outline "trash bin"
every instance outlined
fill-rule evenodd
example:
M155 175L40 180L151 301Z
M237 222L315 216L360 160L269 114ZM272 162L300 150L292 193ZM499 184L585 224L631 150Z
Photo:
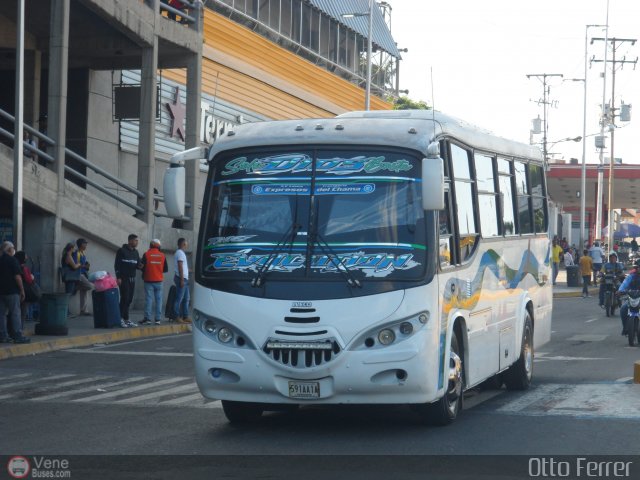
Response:
M566 266L567 282L567 287L579 287L582 285L580 284L579 267L572 264L572 266Z
M35 335L68 335L67 319L68 311L69 295L65 293L43 293L39 302L39 322L35 327Z
M113 288L99 292L94 290L92 293L94 325L95 328L105 328L120 327L119 293L117 288Z

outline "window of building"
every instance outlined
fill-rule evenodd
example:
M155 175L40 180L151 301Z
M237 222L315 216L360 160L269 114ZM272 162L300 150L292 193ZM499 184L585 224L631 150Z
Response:
M325 58L329 58L330 38L330 30L331 20L326 14L321 14L320 20L319 43L319 52L321 56Z
M259 0L258 9L258 20L265 25L269 25L269 19L270 21L269 12L270 0Z
M321 15L318 10L312 9L311 15L310 38L310 48L314 51L318 53L320 49L319 43L320 31Z
M328 59L333 62L337 62L338 38L338 24L333 21L330 23L329 46L329 54Z
M301 12L302 12L300 0L292 0L292 33L291 37L295 42L300 43L301 39Z
M291 38L291 34L292 32L291 28L292 12L291 0L281 0L281 8L280 29L280 33L284 36Z

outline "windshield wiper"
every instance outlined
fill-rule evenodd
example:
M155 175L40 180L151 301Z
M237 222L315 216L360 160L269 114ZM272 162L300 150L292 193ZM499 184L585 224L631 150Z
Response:
M288 247L292 246L299 230L300 230L301 226L297 224L298 208L298 198L296 194L296 199L292 223L283 236L274 247L266 261L258 268L256 276L252 279L251 284L252 287L259 287L263 285L265 277L269 270L269 269L279 254L283 252ZM290 235L290 238L287 242L287 240Z
M361 288L362 287L361 283L353 274L343 262L344 261L317 231L314 236L315 240L312 241L319 246L325 255L329 258L331 262L336 268L345 278L349 286Z

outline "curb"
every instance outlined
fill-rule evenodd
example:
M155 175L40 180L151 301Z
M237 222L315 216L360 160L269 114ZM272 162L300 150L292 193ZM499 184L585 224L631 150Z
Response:
M553 298L567 298L582 297L582 290L578 290L574 291L570 291L554 292L553 294ZM599 289L595 289L591 288L593 289L589 289L589 295L592 296L597 296L599 292Z
M179 324L177 325L167 325L118 329L116 331L71 337L66 337L43 341L27 344L15 345L0 348L0 360L38 354L70 348L86 346L92 345L98 343L109 343L122 341L132 339L187 333L192 331L192 325L186 324Z

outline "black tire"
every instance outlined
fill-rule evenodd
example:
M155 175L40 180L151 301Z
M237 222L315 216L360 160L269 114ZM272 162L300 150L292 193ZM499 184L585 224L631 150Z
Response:
M508 390L525 390L529 388L532 379L533 371L533 360L534 356L533 341L533 327L529 311L526 310L520 356L516 362L510 366L508 370L504 373L503 378L505 385Z
M263 408L261 404L253 403L222 400L222 405L224 413L230 423L235 424L243 424L252 422L257 420L262 416Z
M605 292L605 308L606 316L609 317L612 315L612 307L611 296L609 292Z
M638 325L639 321L637 317L633 317L629 316L627 319L627 324L628 342L629 346L635 346L639 340L640 333L638 330Z
M449 379L445 393L440 399L433 403L414 406L414 410L418 412L424 423L437 426L443 426L451 424L457 417L462 408L462 400L464 388L464 370L463 357L460 350L457 336L453 333L451 339L449 371Z

